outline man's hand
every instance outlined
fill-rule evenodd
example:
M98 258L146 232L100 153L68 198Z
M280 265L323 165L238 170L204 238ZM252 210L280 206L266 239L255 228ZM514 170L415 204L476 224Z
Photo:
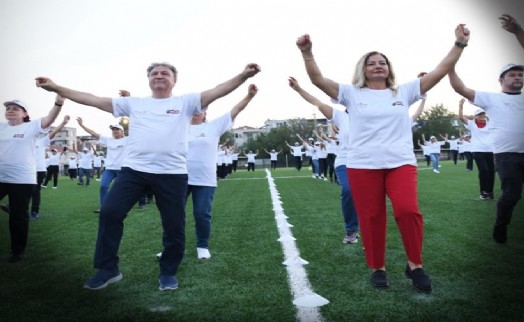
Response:
M35 77L36 85L36 86L44 89L48 91L55 91L57 87L57 86L51 79L44 77L37 77L36 79Z
M523 30L522 29L522 28L515 18L508 14L503 14L499 19L501 22L501 27L505 30L511 33L516 33Z

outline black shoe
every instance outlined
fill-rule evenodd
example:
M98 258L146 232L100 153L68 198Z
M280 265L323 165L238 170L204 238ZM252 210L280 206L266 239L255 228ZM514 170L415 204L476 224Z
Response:
M497 243L501 243L502 244L507 242L507 225L499 224L495 224L493 232L493 238Z
M98 210L94 210L94 213L100 213L100 209L96 209Z
M409 269L411 268L407 264L405 272L406 277L410 278L411 279L413 284L419 291L429 293L432 291L431 280L428 275L424 272L423 268L417 268L413 270Z
M7 260L9 263L13 263L21 261L25 259L25 254L21 253L19 254L14 254Z
M0 210L1 210L9 214L10 212L10 210L9 205L0 205Z
M381 289L389 287L389 283L387 279L387 275L385 271L383 270L378 270L374 272L373 272L371 276L371 283L373 287Z

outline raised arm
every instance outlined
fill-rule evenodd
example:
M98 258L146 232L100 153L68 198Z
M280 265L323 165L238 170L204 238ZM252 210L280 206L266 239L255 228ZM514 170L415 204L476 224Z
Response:
M415 122L421 114L424 108L426 100L425 96L424 98L422 98L420 103L412 117L412 121Z
M307 34L301 36L297 39L296 44L300 51L301 51L307 73L312 83L325 93L330 97L336 100L338 96L339 84L336 82L323 76L314 58L312 51L312 44L310 36Z
M455 30L455 34L456 40L454 44L451 49L441 62L437 65L435 69L425 75L421 77L420 84L420 91L422 95L427 92L433 87L453 68L460 57L469 40L470 35L470 31L466 28L464 24L459 24Z
M515 18L508 14L504 14L498 19L501 21L501 25L503 29L509 32L514 34L518 41L520 45L524 48L524 31L522 27Z
M61 123L54 129L48 134L50 140L53 140L57 133L58 133L63 129L70 119L70 115L66 115Z
M463 97L459 102L459 111L458 118L465 124L467 124L468 120L468 117L464 116L463 111L463 107L465 100Z
M269 154L271 153L264 148L264 151L268 154Z
M459 77L455 70L455 68L453 68L449 71L448 76L449 80L452 87L455 91L456 92L470 101L474 101L475 95L475 91L465 86L463 82Z
M321 101L301 88L297 80L293 76L288 78L289 85L292 89L296 91L301 97L311 104L317 107L322 114L328 119L332 119L333 115L333 108L330 106L321 102Z
M231 111L231 116L232 120L235 120L236 116L248 105L250 101L254 98L258 91L258 89L255 84L250 84L248 88L248 92L246 96L238 103L235 105Z
M425 135L423 132L421 136L423 141L421 141L425 144L427 141L425 137Z
M100 139L100 134L94 131L89 128L86 127L83 123L83 121L81 117L77 117L77 121L78 125L88 133L90 134L97 139Z
M65 100L63 96L57 95L55 99L55 103L53 107L51 109L47 116L41 118L41 129L45 129L49 127L54 123L60 112Z
M287 141L286 139L285 143L291 150L292 146L290 145L289 144Z
M113 114L112 98L103 97L99 97L89 93L83 92L78 91L61 86L54 83L51 79L44 77L36 77L36 86L44 89L48 91L54 92L63 97L71 100L75 102L83 105L92 106L100 109Z
M207 90L201 93L201 106L204 108L208 107L208 105L217 99L222 97L230 93L244 83L248 78L252 77L261 71L260 67L256 64L252 63L248 64L242 72L231 79L209 90Z

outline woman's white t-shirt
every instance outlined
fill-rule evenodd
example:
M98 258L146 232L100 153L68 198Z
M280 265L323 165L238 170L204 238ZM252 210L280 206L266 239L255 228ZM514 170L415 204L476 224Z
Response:
M190 125L189 129L188 142L189 146L187 156L188 180L188 185L205 186L217 187L216 175L217 155L217 147L219 143L220 136L225 132L232 127L233 122L231 116L231 111L213 120L197 125ZM225 154L225 151L221 151Z
M41 129L41 119L36 120L20 124L15 126L11 126L7 123L0 123L0 183L23 184L36 184L36 177L35 142L40 134L47 133L49 129Z
M361 88L351 85L339 84L338 102L347 108L349 120L348 149L347 168L374 169L387 169L396 168L406 164L416 166L416 159L413 148L412 127L412 119L408 111L410 106L420 98L420 78L413 81L399 86L395 96L391 89L377 90L366 88Z

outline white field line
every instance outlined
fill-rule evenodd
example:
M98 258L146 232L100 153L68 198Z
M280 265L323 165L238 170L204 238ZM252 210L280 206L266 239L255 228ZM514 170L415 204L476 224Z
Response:
M308 280L307 274L303 266L307 261L302 260L294 238L290 230L291 225L287 222L287 217L284 212L278 191L275 184L270 171L266 170L267 177L276 221L279 233L281 245L283 250L285 260L283 264L286 265L289 286L297 312L297 321L303 322L324 321L319 309L319 307L328 303L329 301L314 293Z

